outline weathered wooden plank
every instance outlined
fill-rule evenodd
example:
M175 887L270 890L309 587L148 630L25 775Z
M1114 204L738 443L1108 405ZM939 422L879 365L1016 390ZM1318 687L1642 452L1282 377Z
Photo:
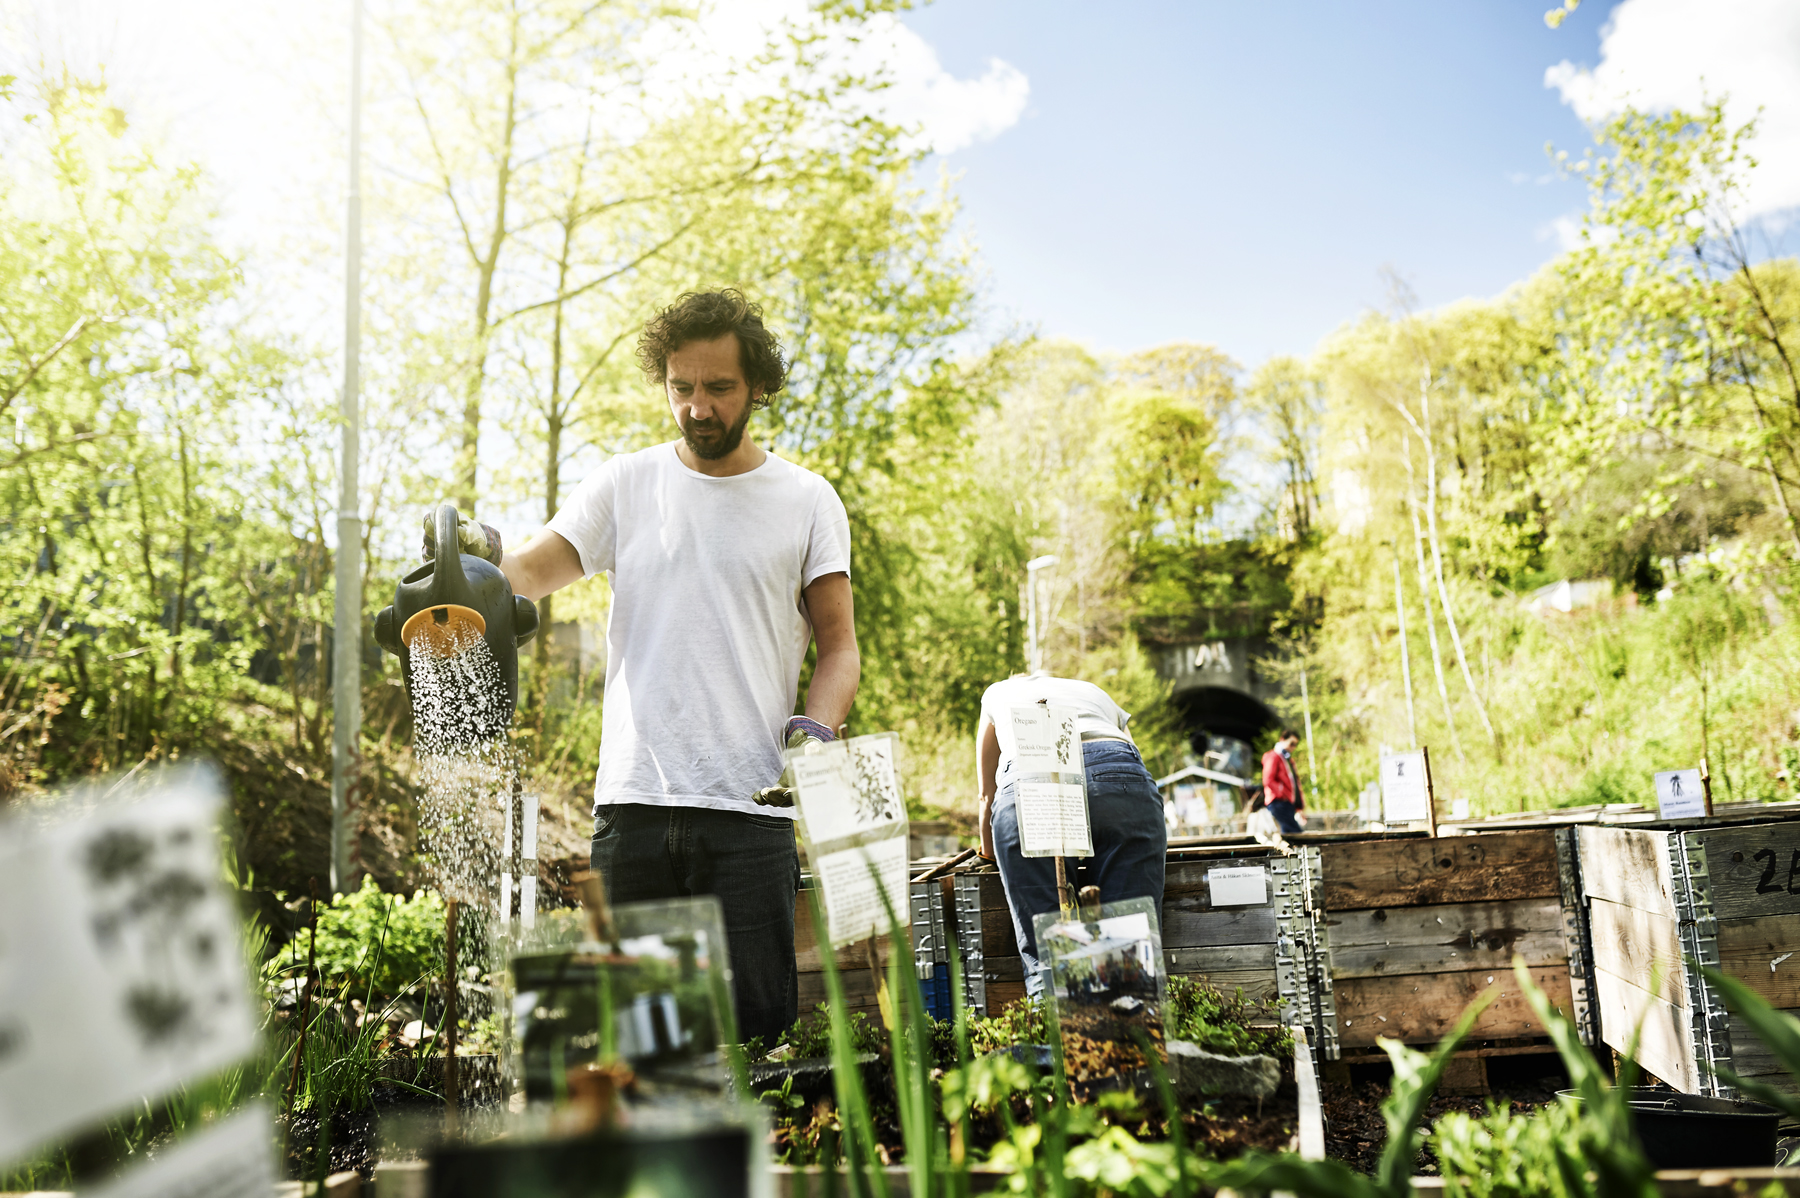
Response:
M1523 955L1529 967L1562 963L1568 960L1559 901L1539 898L1495 903L1467 903L1335 912L1328 916L1331 969L1333 978L1466 971L1476 969L1510 969L1514 953Z
M1164 949L1165 962L1169 974L1208 974L1222 972L1257 971L1273 974L1276 958L1276 944L1269 943Z
M1603 968L1596 968L1594 1001L1600 1010L1602 1035L1605 1042L1623 1054L1629 1049L1635 1032L1639 1035L1635 1057L1644 1068L1684 1092L1694 1093L1698 1080L1693 1056L1690 1019L1686 1009L1653 994Z
M1674 919L1677 915L1673 895L1667 832L1620 827L1582 826L1577 830L1583 891L1590 898L1600 898L1618 904L1656 912Z
M1775 1077L1789 1077L1786 1069L1742 1018L1734 1014L1730 1019L1730 1034L1732 1049L1732 1071L1746 1077L1755 1077L1770 1082ZM1786 1010L1787 1014L1800 1017L1800 1008Z
M1800 1008L1800 914L1750 918L1725 919L1718 921L1718 943L1721 968L1744 982L1779 1009Z
M1181 971L1171 976L1195 978L1217 988L1229 995L1238 990L1242 990L1246 1001L1272 1007L1280 997L1276 976L1273 970L1253 970Z
M1499 989L1500 995L1479 1017L1470 1037L1479 1040L1543 1035L1543 1029L1520 989L1511 969L1389 977L1351 978L1334 983L1340 1042L1345 1047L1372 1045L1380 1036L1412 1043L1433 1043L1451 1029L1467 1004L1489 989ZM1567 966L1548 966L1530 970L1532 981L1545 991L1553 1005L1567 1012L1572 1006L1570 981Z
M1684 1007L1688 1005L1682 948L1676 921L1666 915L1597 898L1589 906L1591 936L1595 962L1615 976L1632 981L1635 986Z
M797 969L802 973L821 971L823 966L812 918L811 905L803 891L796 903L794 939ZM840 970L866 969L865 951L861 941L838 949L835 955ZM889 948L889 937L878 937L878 949L884 968Z
M1719 919L1800 914L1800 823L1786 822L1705 829L1693 837L1705 845L1713 909Z
M1165 947L1200 947L1258 942L1273 943L1276 938L1276 921L1273 905L1213 909L1193 894L1165 899L1163 910L1163 938ZM998 909L984 909L982 915L984 956L1016 956L1019 950L1010 911L1004 905Z
M847 1007L851 1011L865 1011L873 1015L879 1013L874 982L865 968L841 974ZM803 1016L815 1010L818 1005L827 1001L823 972L803 972L798 975L798 1011Z
M1172 900L1165 899L1163 914L1164 927L1163 940L1165 949L1189 948L1258 943L1273 944L1277 937L1276 917L1272 906L1211 909L1192 907L1186 897Z
M1545 828L1434 839L1374 840L1324 844L1322 851L1324 905L1327 911L1403 907L1445 903L1496 901L1559 895L1559 886L1553 833Z
M1025 995L1023 981L1015 983L1011 982L989 982L986 989L986 1000L987 1010L990 1016L997 1014L1005 1007L1023 999Z
M1165 903L1172 898L1197 898L1204 910L1209 902L1210 889L1206 876L1213 870L1226 868L1237 869L1253 867L1269 868L1271 858L1266 855L1240 858L1171 861L1166 866L1164 888ZM1275 882L1270 878L1270 897L1272 902Z

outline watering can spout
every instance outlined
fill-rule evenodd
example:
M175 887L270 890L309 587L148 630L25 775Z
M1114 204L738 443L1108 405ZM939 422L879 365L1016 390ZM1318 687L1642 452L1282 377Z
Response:
M530 600L514 595L505 574L488 560L458 551L460 516L454 504L444 502L432 515L436 547L435 558L404 576L396 587L394 604L380 612L375 624L376 639L382 648L400 657L410 693L413 658L419 654L444 658L460 656L482 640L499 667L510 707L517 705L517 648L531 639L537 629L537 612Z

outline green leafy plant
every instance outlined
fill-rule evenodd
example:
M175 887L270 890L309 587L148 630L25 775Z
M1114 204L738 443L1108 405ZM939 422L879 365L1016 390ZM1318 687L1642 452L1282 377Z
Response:
M329 905L318 908L315 946L312 930L303 930L264 966L266 978L306 969L310 951L321 991L364 990L370 1000L395 998L412 990L420 978L434 975L441 969L444 953L445 908L442 898L434 891L420 890L411 897L383 893L371 877L365 877L359 890L334 896Z
M1294 1048L1290 1029L1267 1024L1267 1011L1247 999L1241 987L1229 995L1223 990L1193 977L1170 977L1164 1018L1168 1037L1188 1041L1212 1052L1229 1055L1266 1054L1290 1057ZM1260 1016L1265 1021L1262 1027L1255 1024Z

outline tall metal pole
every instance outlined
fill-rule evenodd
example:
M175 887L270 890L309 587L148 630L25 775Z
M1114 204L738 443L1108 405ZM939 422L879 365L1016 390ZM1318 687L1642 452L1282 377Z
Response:
M1027 562L1028 600L1028 631L1027 664L1028 672L1036 672L1043 669L1037 593L1036 576L1039 571L1056 565L1059 559L1053 555L1042 555Z
M336 595L334 629L334 727L332 793L331 882L333 893L341 893L350 887L352 822L349 800L354 793L360 753L362 628L361 525L358 502L361 214L360 193L360 138L362 46L362 0L352 0L352 34L349 161L347 204L344 376L340 412L341 453L339 498L337 519Z
M1410 744L1415 747L1419 744L1410 666L1406 619L1401 582L1401 569L1396 549L1394 560L1394 580L1403 674L1409 729Z

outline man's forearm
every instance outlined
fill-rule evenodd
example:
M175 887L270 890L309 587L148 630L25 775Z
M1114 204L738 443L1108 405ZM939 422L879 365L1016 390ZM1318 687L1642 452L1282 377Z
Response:
M836 732L846 721L860 680L860 655L854 645L819 655L805 700L805 714Z

